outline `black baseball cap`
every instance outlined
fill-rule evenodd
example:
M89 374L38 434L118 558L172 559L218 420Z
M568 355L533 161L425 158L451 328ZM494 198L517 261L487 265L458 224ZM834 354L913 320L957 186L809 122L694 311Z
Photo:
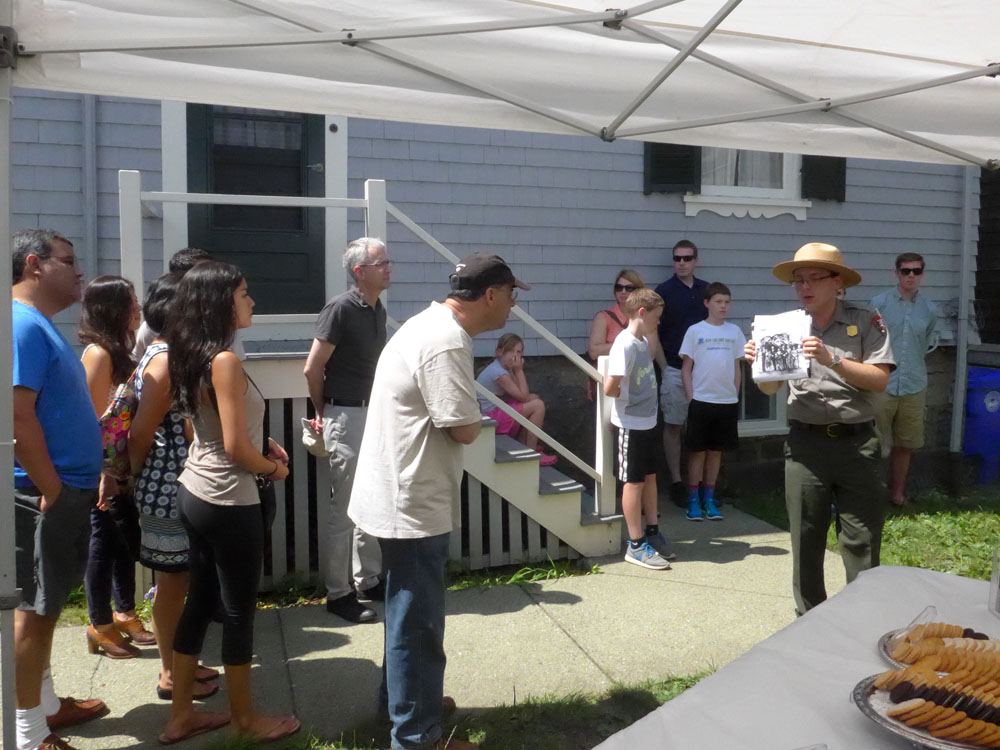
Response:
M480 290L509 284L525 290L530 290L531 286L516 278L504 260L497 255L478 251L466 256L459 261L449 279L452 290Z

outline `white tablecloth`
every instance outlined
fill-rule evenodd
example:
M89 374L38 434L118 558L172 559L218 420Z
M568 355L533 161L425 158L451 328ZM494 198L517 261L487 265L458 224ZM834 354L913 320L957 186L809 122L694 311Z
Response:
M877 639L886 632L907 625L928 603L937 606L937 620L973 628L1000 639L1000 621L987 611L987 582L913 568L883 566L863 573L841 592L683 694L606 740L596 750L710 749L715 750L787 750L824 742L830 750L912 749L913 745L865 717L851 700L851 691L862 678L891 668L877 652Z

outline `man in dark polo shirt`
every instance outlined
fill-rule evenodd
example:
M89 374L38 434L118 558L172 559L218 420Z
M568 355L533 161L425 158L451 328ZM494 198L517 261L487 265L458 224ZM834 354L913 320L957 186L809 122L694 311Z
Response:
M681 239L671 250L675 274L654 289L664 299L664 310L659 323L658 333L667 364L663 372L660 390L660 407L664 423L663 441L665 454L671 477L671 500L680 507L687 508L688 492L682 481L680 465L682 429L687 413L688 403L681 376L682 361L679 352L685 333L690 326L707 318L704 295L707 282L693 276L698 263L698 249L691 240Z
M374 622L377 616L375 611L358 600L384 600L384 587L380 580L381 554L377 540L356 528L347 514L354 478L358 451L362 441L376 365L386 340L386 311L378 297L390 284L391 263L382 240L366 237L351 241L344 254L343 263L353 283L349 290L330 300L319 314L304 372L316 414L314 425L323 435L330 462L331 496L327 529L327 560L325 572L328 612L354 623Z

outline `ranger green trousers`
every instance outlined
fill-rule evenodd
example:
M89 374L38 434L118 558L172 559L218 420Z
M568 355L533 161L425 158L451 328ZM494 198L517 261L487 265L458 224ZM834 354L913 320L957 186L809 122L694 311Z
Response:
M827 599L824 577L824 562L827 534L831 520L835 520L840 550L849 584L861 571L878 566L886 500L879 441L873 429L863 429L856 434L830 438L823 430L804 429L793 424L785 446L785 498L789 518L793 559L793 592L798 613L802 614Z

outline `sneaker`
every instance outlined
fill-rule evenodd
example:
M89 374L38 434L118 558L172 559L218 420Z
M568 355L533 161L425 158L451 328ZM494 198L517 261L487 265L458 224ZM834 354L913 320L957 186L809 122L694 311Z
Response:
M379 580L379 582L370 588L364 589L359 589L357 593L357 597L359 601L385 601L385 583L383 580Z
M705 510L704 515L710 520L722 520L723 516L712 499L705 502ZM690 510L688 516L690 519Z
M683 508L687 507L688 499L688 490L682 482L672 482L670 489L670 500L678 507Z
M539 462L540 466L546 467L554 465L558 460L557 455L551 454L547 454L539 451L540 455Z
M645 542L634 549L630 543L628 543L624 558L628 562L650 569L657 570L666 570L671 568L670 563L658 554L654 548Z
M703 521L704 517L700 503L696 500L690 500L688 503L688 509L686 514L686 518L691 521Z
M332 601L327 597L326 608L329 613L336 615L347 621L355 623L364 623L375 622L378 614L372 609L359 602L356 595L353 591Z
M646 537L646 543L650 546L662 557L667 560L674 560L677 556L673 550L672 545L661 532Z

